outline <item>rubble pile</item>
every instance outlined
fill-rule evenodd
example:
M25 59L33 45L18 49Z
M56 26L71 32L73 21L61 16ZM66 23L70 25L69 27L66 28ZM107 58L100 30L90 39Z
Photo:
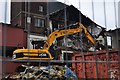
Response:
M66 66L57 66L59 65L47 66L48 67L44 66L40 67L36 66L31 66L21 65L21 66L17 68L17 72L16 73L7 75L3 80L68 80L66 79L71 80L77 80L77 76L73 73L71 69Z

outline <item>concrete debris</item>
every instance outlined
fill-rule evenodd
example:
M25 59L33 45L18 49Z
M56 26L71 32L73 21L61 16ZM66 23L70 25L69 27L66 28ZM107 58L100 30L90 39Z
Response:
M38 79L43 80L68 80L66 79L73 80L78 80L76 75L75 75L73 71L72 73L72 70L66 66L60 66L56 65L50 66L45 67L47 66L40 67L36 66L35 67L31 66L21 65L21 70L19 66L18 71L21 71L19 72L15 72L17 73L7 75L3 80L40 80Z

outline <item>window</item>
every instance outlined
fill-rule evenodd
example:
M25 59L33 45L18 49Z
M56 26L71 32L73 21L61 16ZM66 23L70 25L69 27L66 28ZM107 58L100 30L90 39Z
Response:
M107 44L108 46L112 46L112 37L111 36L107 36Z
M43 12L43 6L39 6L39 11L42 12Z
M88 26L88 30L91 34L92 32L92 27L90 26Z
M43 19L36 18L35 21L35 26L38 27L44 27L45 25L45 20Z

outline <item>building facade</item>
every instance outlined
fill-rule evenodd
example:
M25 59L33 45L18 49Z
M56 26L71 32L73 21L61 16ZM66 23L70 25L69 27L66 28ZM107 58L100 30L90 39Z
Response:
M49 26L49 14L59 9L64 7L64 4L60 2L11 2L11 24L16 27L22 28L23 30L29 34L28 44L30 44L30 48L32 48L32 44L30 42L33 40L45 40L46 38L46 34L48 29L52 29Z

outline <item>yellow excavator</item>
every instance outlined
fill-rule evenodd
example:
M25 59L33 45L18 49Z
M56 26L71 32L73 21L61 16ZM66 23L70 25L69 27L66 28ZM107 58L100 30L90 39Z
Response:
M55 39L63 36L74 34L79 32L84 31L84 33L89 41L94 45L94 40L90 33L89 32L86 27L85 27L80 23L76 23L76 25L75 23L73 27L71 24L71 28L65 29L63 29L57 30L53 32L48 36L46 41L42 49L38 48L40 49L16 49L13 53L13 60L29 60L27 59L32 60L53 60L54 59L49 51L49 49L52 45ZM74 27L75 26L77 27Z

